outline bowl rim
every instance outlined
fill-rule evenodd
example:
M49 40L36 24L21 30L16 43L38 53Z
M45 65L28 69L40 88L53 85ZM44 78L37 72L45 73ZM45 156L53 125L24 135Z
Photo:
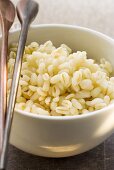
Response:
M107 106L106 107L99 110L98 110L91 112L80 115L68 116L53 116L41 115L29 112L28 112L21 110L15 109L15 112L24 116L27 116L33 118L45 120L68 120L83 119L94 116L98 115L111 109L114 107L114 104L111 104ZM87 32L96 36L108 42L113 43L114 46L114 39L113 39L107 35L104 34L95 30L85 27L77 26L73 25L61 24L35 24L30 27L30 29L34 29L35 27L35 29L40 28L44 29L45 28L57 28L68 29L72 29L70 30L74 29L82 31ZM19 27L20 28L12 29L10 32L10 34L12 34L20 31L21 28ZM1 39L1 34L0 37Z

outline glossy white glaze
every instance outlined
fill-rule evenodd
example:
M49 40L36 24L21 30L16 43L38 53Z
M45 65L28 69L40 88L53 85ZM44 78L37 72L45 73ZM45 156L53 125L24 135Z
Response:
M114 128L114 104L101 110L91 113L80 116L66 117L53 117L41 116L30 113L21 112L15 111L14 119L13 124L10 143L20 149L33 154L42 156L51 157L64 157L79 154L88 150L96 146L102 142L113 132ZM61 25L38 25L40 26L35 26L30 29L28 36L28 43L34 41L38 41L40 44L50 39L54 44L55 46L59 46L60 44L65 43L74 50L85 50L90 58L93 58L98 60L103 57L110 61L114 68L114 41L110 38L102 34L92 30L84 28L71 26ZM18 40L19 32L20 31L13 31L10 35L10 42L15 42Z

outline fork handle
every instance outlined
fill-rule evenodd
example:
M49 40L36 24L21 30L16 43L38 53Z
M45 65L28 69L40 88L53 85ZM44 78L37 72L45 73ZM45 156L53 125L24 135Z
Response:
M21 68L22 64L22 59L25 47L25 45L27 37L28 29L29 25L27 22L24 24L22 24L22 27L20 35L18 48L17 53L14 69L12 82L10 94L9 99L7 110L6 122L5 127L4 136L3 145L3 149L1 155L1 161L0 168L5 168L6 166L7 158L8 146L10 134L11 128L13 117L14 110L16 98L18 86L20 75Z
M4 130L5 120L5 116L7 105L7 94L6 96L7 92L7 60L8 44L8 33L7 28L6 30L3 26L2 31L3 32L2 35L3 33L2 40L2 47L1 51L0 64L0 155L2 151L3 141Z

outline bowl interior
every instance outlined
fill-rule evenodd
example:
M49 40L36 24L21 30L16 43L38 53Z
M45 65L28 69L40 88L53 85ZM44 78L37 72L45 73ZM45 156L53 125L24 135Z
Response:
M109 37L95 31L90 30L90 29L72 26L60 25L41 25L39 26L35 26L30 28L28 35L27 44L28 44L33 41L35 41L39 43L40 44L45 42L49 40L51 40L56 47L60 46L59 45L64 43L70 47L74 52L78 50L82 51L86 51L89 58L92 58L98 61L99 61L100 58L105 58L109 61L111 62L112 66L114 66L114 59L113 61L114 53L114 41L110 38ZM18 41L19 31L19 30L10 34L10 38L9 43Z
M102 34L95 31L90 30L86 28L76 27L72 26L60 25L37 25L39 26L34 26L30 28L28 35L27 44L28 44L34 41L38 42L40 44L45 42L49 40L51 40L56 47L60 46L59 45L64 43L70 47L74 52L78 50L82 51L86 51L89 58L92 58L99 62L100 58L105 58L109 61L110 61L113 67L114 67L114 41L110 38ZM19 29L10 33L9 42L9 44L13 42L18 42L19 34ZM1 37L0 39L0 47L1 45Z

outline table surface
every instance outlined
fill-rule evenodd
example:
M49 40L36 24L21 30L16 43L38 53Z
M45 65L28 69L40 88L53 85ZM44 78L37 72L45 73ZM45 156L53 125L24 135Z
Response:
M113 22L114 14L114 0L56 0L38 0L40 7L39 15L38 16L34 23L38 23L42 24L47 23L55 23L70 24L84 26L99 31L108 35L114 38L114 20ZM9 158L8 165L7 169L10 170L113 170L114 168L114 134L103 143L92 150L77 156L66 158L55 159L39 157L31 155L19 150L12 146L10 146L9 151ZM18 0L12 0L16 5L17 1Z

